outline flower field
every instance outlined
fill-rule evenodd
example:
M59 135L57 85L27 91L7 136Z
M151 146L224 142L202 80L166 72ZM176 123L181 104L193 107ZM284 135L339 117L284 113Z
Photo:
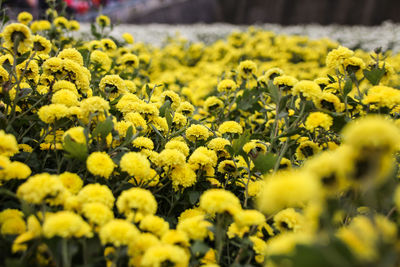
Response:
M351 50L330 39L313 40L303 36L282 35L252 27L209 44L189 41L181 37L170 38L160 47L137 42L129 32L116 37L110 35L113 25L107 16L100 15L82 39L73 34L81 28L77 21L69 20L51 9L46 12L47 20L33 21L30 13L20 13L18 22L2 24L0 45L0 266L114 266L266 266L270 267L287 266L400 266L399 214L400 194L398 166L400 146L400 55L377 48L373 51Z

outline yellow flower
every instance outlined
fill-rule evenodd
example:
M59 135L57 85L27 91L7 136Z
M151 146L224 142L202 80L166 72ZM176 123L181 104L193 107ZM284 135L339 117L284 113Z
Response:
M180 222L188 218L197 217L195 216L203 215L201 216L205 215L205 212L199 208L195 208L191 209L187 209L184 211L179 215L178 220Z
M224 102L215 96L209 96L204 103L204 109L208 112L212 112L210 113L217 112L222 108L224 107Z
M333 121L332 117L327 114L320 112L314 112L310 113L306 120L305 124L305 128L310 131L314 131L316 128L320 127L326 130L329 130L333 123Z
M148 159L143 155L137 152L128 152L123 155L121 159L120 164L121 170L126 172L131 176L135 177L138 180L136 181L147 180L153 177L151 177L150 167L150 163Z
M106 72L110 70L112 62L108 55L105 53L99 50L94 50L90 55L90 62L96 66L96 65L105 71L107 71ZM94 70L97 69L93 66L92 70L93 68Z
M68 19L66 19L66 18L62 16L60 16L56 17L53 21L53 24L57 27L61 28L62 29L67 29L69 24Z
M64 132L62 139L64 140L68 135L70 137L72 141L81 144L86 144L86 138L84 132L84 128L80 126L76 127L73 127Z
M305 219L302 214L301 214L297 212L292 208L289 208L282 210L279 212L273 217L274 223L275 228L282 232L289 231L293 231L295 232L304 230L305 224Z
M18 153L19 149L18 148L18 144L15 137L11 134L7 134L2 130L0 130L0 155L8 157L10 157L17 153Z
M313 81L306 80L302 80L295 84L292 90L293 94L296 95L304 96L307 100L313 100L313 99L318 97L321 93L321 90L318 84Z
M42 55L47 55L50 53L52 46L51 42L45 38L39 35L35 35L34 37L33 35L33 50L36 51L37 54Z
M171 172L170 177L172 181L172 185L175 190L177 190L182 187L182 188L186 188L191 186L195 184L197 180L197 176L195 172L191 169L189 164L184 163L184 164L177 165L173 168Z
M52 175L45 173L37 174L29 178L26 182L19 186L17 193L18 197L30 203L36 204L40 204L44 201L49 201L53 199L56 199L62 195L66 190L61 181L57 176Z
M68 29L71 31L78 31L80 29L80 25L78 21L74 20L70 20L68 25Z
M69 111L67 106L63 104L51 104L49 105L45 105L40 108L37 114L42 121L49 124L55 122L55 121L68 116L69 115Z
M397 89L390 87L389 87L381 85L377 86L374 86L367 91L367 95L365 95L362 101L363 105L364 104L378 105L380 107L386 107L391 109L400 104L400 93Z
M57 57L63 59L68 59L73 61L77 63L81 66L83 66L83 58L80 52L74 48L67 48L65 49L64 49L59 53Z
M54 104L62 104L68 107L76 106L80 103L79 102L76 95L71 91L64 89L63 89L54 93L52 97L51 102Z
M101 226L114 219L114 215L112 211L112 210L102 203L97 202L93 202L91 203L87 203L83 204L81 212L84 217L87 218L90 223L95 225L97 226Z
M193 142L201 140L206 140L211 136L211 132L204 126L199 124L193 124L187 129L185 133L186 137L189 141Z
M101 227L99 233L100 240L103 245L111 244L117 247L131 245L139 235L139 232L135 225L126 220L118 219L113 219Z
M343 129L342 134L344 143L349 145L355 149L378 153L389 153L397 150L400 138L400 130L395 124L383 116L371 115L356 120L350 123Z
M191 116L193 113L195 109L193 105L186 101L182 101L176 111L181 113L186 116Z
M186 233L178 230L176 230L170 229L172 230L168 230L162 237L161 240L162 242L167 244L176 245L184 247L188 247L190 246L189 239Z
M239 200L232 192L221 189L209 189L202 194L200 198L200 208L204 210L209 214L222 213L227 212L233 215L237 212L241 210L241 205Z
M23 24L17 23L13 23L8 25L4 28L4 29L2 33L4 39L4 43L5 47L13 51L15 49L16 49L18 53L22 54L29 51L32 47L32 39L31 32L29 28ZM18 48L14 46L18 44Z
M104 15L101 15L96 18L96 23L103 28L110 25L110 18L108 16Z
M55 81L52 88L54 93L55 93L61 90L67 90L73 92L78 98L79 96L79 94L76 88L75 84L74 84L71 82L64 80L58 80L60 81Z
M276 236L268 240L265 250L267 256L281 255L291 253L295 248L297 244L309 244L313 241L313 237L311 235L304 233L298 232L300 233L288 232Z
M264 75L265 76L267 80L273 80L277 77L283 75L284 75L284 71L282 69L278 68L272 68L268 69Z
M222 134L228 133L233 134L242 134L243 132L242 126L238 123L234 121L227 121L225 122L224 122L219 126L218 131L219 132Z
M313 100L314 103L318 109L326 110L332 112L342 112L344 109L344 105L337 96L331 93L325 92L321 92L323 93L319 95L315 98Z
M115 199L111 191L106 185L94 184L88 184L81 189L78 194L78 200L82 203L88 203L99 202L104 204L111 209L114 205L114 201Z
M251 226L256 225L258 226L263 224L266 220L265 216L263 214L256 210L242 210L236 213L235 212L234 219L235 223L240 227Z
M321 197L320 185L317 179L310 173L302 171L282 171L266 177L261 192L258 197L258 206L260 210L267 214L271 214L289 207L302 207L310 202L319 201Z
M139 60L137 56L133 54L129 53L127 53L120 57L118 61L119 63L120 64L124 66L124 68L135 69L139 67ZM129 69L123 69L126 71Z
M167 262L172 264L177 267L183 267L188 266L189 262L189 257L186 253L184 249L178 246L171 245L167 244L159 244L161 245L156 245L149 248L144 254L141 260L140 266L146 267L161 266Z
M235 222L234 222L228 227L227 236L231 239L232 239L236 237L243 238L244 235L250 231L250 227L248 226L240 226Z
M18 22L23 23L21 24L27 25L32 21L33 17L29 12L27 12L23 11L25 12L20 12L17 17Z
M291 89L298 81L295 77L287 75L282 75L273 79L273 84L278 86L283 92L287 92L291 90Z
M269 143L265 143L260 140L258 140L254 139L247 143L243 146L243 151L245 151L248 155L249 153L253 156L257 156L260 153L266 153L267 149L267 145L269 145Z
M0 231L2 235L17 235L21 234L26 231L26 224L24 220L20 217L13 217L6 220L2 223L1 224L1 229Z
M12 162L4 168L5 176L5 180L16 179L24 179L28 178L29 175L31 175L31 170L28 165L25 164L17 161L14 161Z
M114 169L114 163L108 154L104 152L92 152L87 159L86 164L88 171L94 175L100 176L106 178L107 180L112 173Z
M218 157L225 157L225 158L229 156L228 152L225 150L225 146L228 145L230 145L230 141L226 139L218 137L211 140L210 141L207 146L208 148L213 150L217 153Z
M253 75L256 75L257 67L255 63L253 61L249 60L241 61L238 67L238 70L240 77L244 79L248 79L253 77Z
M122 34L122 36L126 43L131 44L135 43L134 42L134 37L129 33L126 32Z
M141 136L136 138L135 138L132 143L134 147L141 149L147 149L152 150L154 149L154 145L153 141L149 138Z
M233 80L229 79L225 79L218 83L217 90L220 92L232 92L236 90L237 86L235 82Z
M354 52L347 48L342 46L337 47L339 48L333 50L329 52L326 58L326 64L328 68L332 69L336 69L340 67L341 67L345 60L353 56Z
M203 215L198 215L193 217L182 219L180 219L178 224L176 228L178 230L186 233L188 237L192 240L203 240L210 235L211 231L209 229L212 225L209 221L205 220Z
M319 145L311 141L305 141L300 143L296 150L296 158L299 160L303 160L307 158L311 157L317 154L320 150Z
M78 215L72 212L68 211L60 211L51 215L47 215L44 221L43 226L43 233L46 238L51 238L57 236L64 238L70 238L75 237L79 238L84 237L92 237L93 234L89 225Z
M68 172L65 172L59 175L59 176L65 188L69 190L72 194L77 194L81 189L83 185L83 181L82 180L77 174Z
M376 244L378 240L379 231L377 232L375 226L368 217L364 216L356 216L347 227L340 228L336 233L337 237L343 241L350 249L354 254L358 258L363 261L370 261L376 259L378 256Z
M179 95L173 91L169 90L167 90L163 92L159 96L161 100L164 104L167 100L168 101L171 103L171 108L174 110L176 110L180 105L181 100Z
M127 190L124 190L118 198L116 204L119 212L125 214L126 217L130 217L131 213L132 215L139 214L143 216L155 214L157 209L157 203L152 193L148 190L140 188L132 188Z
M99 89L104 92L111 93L118 93L120 94L125 92L126 90L125 83L123 79L118 75L105 75L101 80L99 85Z
M37 21L33 21L30 27L33 33L35 33L39 31L43 31L48 30L51 28L51 23L49 21L45 20L35 20Z
M106 38L105 39L101 39L100 42L104 51L108 52L112 52L116 50L117 48L116 44L115 43L112 39Z
M150 214L143 217L140 222L139 227L142 231L144 231L152 233L157 236L161 238L169 229L169 224L165 220L160 217Z
M157 164L158 166L167 167L174 167L185 164L186 159L183 153L176 149L165 149L159 153L157 160Z
M186 158L189 154L189 148L187 144L185 142L177 140L172 140L165 144L165 149L175 149L179 151L184 154L184 155Z

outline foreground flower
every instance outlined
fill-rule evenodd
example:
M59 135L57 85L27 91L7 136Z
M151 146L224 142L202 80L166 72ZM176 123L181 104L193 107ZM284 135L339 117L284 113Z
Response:
M265 178L264 186L258 198L259 209L268 215L286 208L293 207L301 207L307 203L320 200L321 194L320 184L317 179L315 179L311 173L296 171L285 171L271 175Z
M101 228L99 234L102 245L111 244L117 247L122 246L126 246L133 243L136 238L139 234L138 229L131 223L127 221L120 219L113 219L103 226Z
M93 234L89 225L78 215L72 212L68 211L61 211L56 213L52 214L46 216L43 226L43 233L45 237L50 238L57 236L64 238L68 238L77 237L77 238L84 237L91 237Z
M222 213L227 212L233 214L241 210L241 206L239 200L232 192L221 189L209 189L201 195L200 200L200 207L204 210L209 214Z
M89 173L90 171L93 175L97 175L105 178L109 178L114 169L114 163L107 153L103 152L94 152L87 158L87 162L86 162Z

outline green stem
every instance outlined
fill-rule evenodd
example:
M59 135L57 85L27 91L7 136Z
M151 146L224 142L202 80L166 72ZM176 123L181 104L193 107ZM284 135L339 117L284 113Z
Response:
M70 256L69 258L68 243L68 239L63 238L61 241L62 243L62 255L63 267L71 267Z

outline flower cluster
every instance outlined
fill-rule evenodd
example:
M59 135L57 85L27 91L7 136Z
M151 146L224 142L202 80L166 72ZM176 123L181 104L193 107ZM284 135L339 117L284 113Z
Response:
M92 25L92 31L83 40L70 33L79 29L79 23L62 16L50 8L46 20L32 21L32 16L25 12L18 16L19 23L6 24L0 35L0 245L3 249L0 265L17 262L22 265L69 266L303 266L306 259L318 266L366 266L397 265L400 261L398 226L400 203L399 167L400 133L400 56L378 50L371 53L347 48L327 39L311 40L306 37L279 35L254 28L232 34L226 39L211 44L191 43L181 37L169 38L161 48L136 42L128 32L117 38L109 36L113 24L107 16L101 14Z

